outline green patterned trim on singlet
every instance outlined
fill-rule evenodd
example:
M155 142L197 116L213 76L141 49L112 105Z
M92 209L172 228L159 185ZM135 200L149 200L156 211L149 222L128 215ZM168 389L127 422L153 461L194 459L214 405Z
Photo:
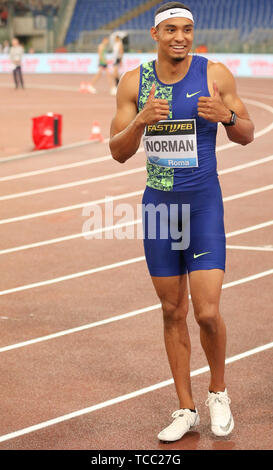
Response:
M162 85L158 82L154 72L153 61L142 64L142 80L140 88L139 101L139 111L141 111L145 105L147 100L153 83L156 85L155 98L165 99L168 100L170 110L169 119L172 119L172 85L168 86ZM146 166L147 170L147 186L155 189L167 191L171 191L173 188L174 172L174 168L170 168L164 167L151 163L147 160Z

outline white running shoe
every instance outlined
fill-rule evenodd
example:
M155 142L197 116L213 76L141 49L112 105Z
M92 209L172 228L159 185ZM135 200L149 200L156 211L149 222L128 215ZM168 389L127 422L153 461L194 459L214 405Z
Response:
M90 83L87 87L87 91L90 93L95 94L97 93L97 91Z
M216 393L208 392L208 397L205 403L209 408L210 412L211 422L211 429L213 433L217 436L225 436L229 435L232 431L234 427L234 422L232 414L229 405L231 401L227 393L227 388L225 391Z
M158 439L164 441L169 442L178 440L182 438L184 434L188 432L192 427L199 425L200 419L197 409L195 413L189 409L180 409L172 413L172 417L175 420L167 427L161 431L158 435Z

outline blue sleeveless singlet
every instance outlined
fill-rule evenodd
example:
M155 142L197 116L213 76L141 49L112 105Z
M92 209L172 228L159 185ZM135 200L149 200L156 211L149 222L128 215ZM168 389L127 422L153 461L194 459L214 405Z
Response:
M197 153L198 157L198 166L189 168L176 168L165 166L161 166L147 159L147 186L156 189L166 191L179 191L199 189L207 184L208 180L217 178L217 165L215 152L217 128L217 123L212 123L198 116L197 108L198 98L202 96L210 96L207 81L207 59L203 57L193 55L189 69L185 77L181 80L173 84L165 84L160 81L157 75L154 61L149 62L141 65L140 70L140 81L138 101L138 111L142 110L148 98L153 82L156 86L155 98L167 99L169 104L170 112L168 118L170 120L181 120L194 119L196 124Z

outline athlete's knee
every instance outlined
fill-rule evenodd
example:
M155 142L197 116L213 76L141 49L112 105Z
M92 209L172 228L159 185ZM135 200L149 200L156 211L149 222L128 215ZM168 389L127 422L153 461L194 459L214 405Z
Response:
M162 303L163 319L164 323L164 327L168 329L175 327L185 322L188 312L188 304L177 304L176 302L168 300L163 300Z
M196 320L200 327L211 333L215 333L217 330L219 320L220 316L219 311L219 307L217 303L207 303L199 307L195 308L195 316Z

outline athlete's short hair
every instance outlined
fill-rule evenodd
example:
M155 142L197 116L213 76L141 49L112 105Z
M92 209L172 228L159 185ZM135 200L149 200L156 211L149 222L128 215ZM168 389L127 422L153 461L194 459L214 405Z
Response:
M190 8L184 4L180 2L168 2L157 9L155 13L155 17L158 14L163 12L169 9L178 8L185 9L191 12L192 13Z

